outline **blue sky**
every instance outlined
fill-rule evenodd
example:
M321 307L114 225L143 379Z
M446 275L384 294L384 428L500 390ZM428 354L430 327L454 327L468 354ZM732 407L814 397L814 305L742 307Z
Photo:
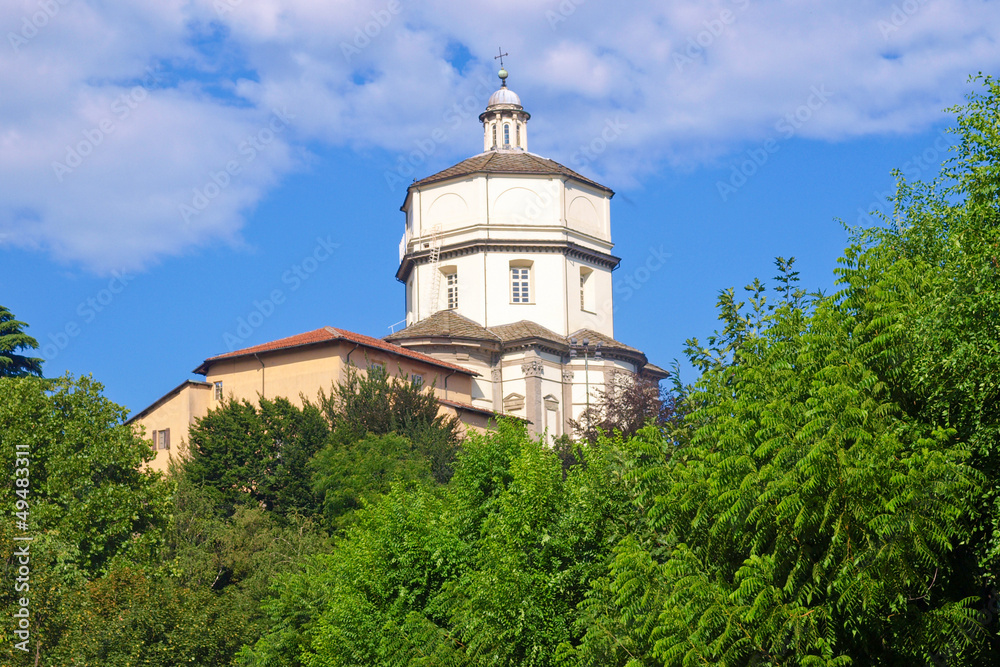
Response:
M135 412L180 382L207 356L328 325L380 337L404 317L403 288L395 280L405 184L481 151L480 112L497 84L494 56L502 45L512 88L530 113L529 147L613 188L612 233L622 264L616 272L616 336L664 367L682 355L684 339L713 331L718 290L774 276L773 257L795 256L804 287L832 290L835 263L848 238L840 222L872 224L871 209L885 210L894 167L914 178L931 178L947 154L949 113L970 89L968 74L998 72L1000 15L995 3L954 0L890 2L634 2L629 4L576 0L471 3L454 1L166 0L155 3L96 0L13 0L0 11L0 303L12 309L43 346L46 375L91 373L106 386L108 396Z

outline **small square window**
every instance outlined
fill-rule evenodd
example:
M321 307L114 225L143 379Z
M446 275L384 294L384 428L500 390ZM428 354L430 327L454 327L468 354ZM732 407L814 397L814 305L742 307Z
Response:
M422 387L424 382L423 375L419 374L412 374L411 377L412 384L417 387Z

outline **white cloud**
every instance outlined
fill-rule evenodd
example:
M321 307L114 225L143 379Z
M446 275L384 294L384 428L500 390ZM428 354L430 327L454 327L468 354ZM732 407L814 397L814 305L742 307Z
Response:
M532 115L531 148L620 187L640 182L666 165L696 166L777 134L776 122L805 105L817 89L831 93L795 130L798 136L829 140L920 130L943 118L941 108L961 101L967 74L997 69L1000 16L989 3L972 0L907 0L903 2L758 2L747 0L612 3L595 0L533 0L473 6L454 0L412 3L401 0L164 0L156 3L71 0L19 0L0 7L0 24L6 36L0 59L0 147L0 244L34 247L99 272L143 265L217 240L238 243L243 218L313 145L328 144L409 153L439 130L435 157L461 158L480 149L477 116L495 82L494 50L498 42L509 53L510 83ZM267 132L274 108L295 116L251 156L246 139ZM456 48L470 49L473 60L452 65ZM619 129L612 140L600 146L610 124ZM240 173L224 176L227 163L235 163ZM77 166L71 153L88 151Z

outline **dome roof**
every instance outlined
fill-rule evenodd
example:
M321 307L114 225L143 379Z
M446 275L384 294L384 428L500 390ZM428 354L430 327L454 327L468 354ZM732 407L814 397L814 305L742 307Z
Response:
M518 95L505 86L499 89L490 96L488 103L488 107L496 105L512 105L521 106L521 101Z

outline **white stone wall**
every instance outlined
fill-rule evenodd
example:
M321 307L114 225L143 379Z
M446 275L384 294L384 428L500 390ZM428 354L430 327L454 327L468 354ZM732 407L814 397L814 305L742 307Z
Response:
M495 243L540 244L565 241L602 253L611 253L609 198L603 193L556 177L480 176L429 186L413 192L407 202L407 231L403 241L406 252L418 252L487 240ZM525 251L488 251L454 257L444 254L436 266L428 262L417 265L407 279L407 321L411 324L447 307L447 287L442 275L436 295L433 288L435 272L441 274L441 267L452 267L459 275L459 313L487 327L528 319L563 335L585 327L613 336L611 271L607 267L566 256L561 249L541 252ZM518 305L511 301L510 276L511 261L531 262L531 303ZM582 310L580 302L580 267L592 270L589 287L593 292L592 304Z

